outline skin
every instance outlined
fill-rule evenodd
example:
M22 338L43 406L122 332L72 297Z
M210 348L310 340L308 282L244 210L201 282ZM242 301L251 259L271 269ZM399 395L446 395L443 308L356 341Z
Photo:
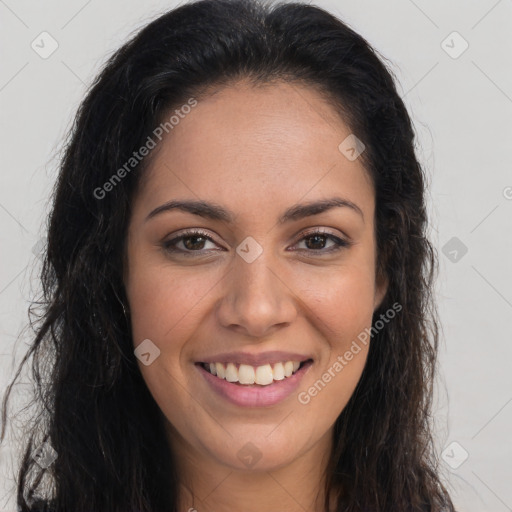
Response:
M361 351L307 404L299 403L297 393L308 390L350 347L359 334L371 326L372 314L384 297L387 285L376 277L376 245L374 233L375 198L372 184L360 158L350 162L337 147L352 132L316 90L304 85L277 83L256 87L241 81L206 96L160 143L134 202L128 233L125 283L131 313L134 347L149 338L161 353L148 367L138 361L143 378L168 422L169 441L177 459L182 480L179 510L252 511L323 511L323 474L332 446L332 426L352 395L365 364L369 345L361 344ZM239 407L214 394L194 364L213 354L238 350L255 353L279 349L313 355L314 362L295 392L277 405L265 407ZM174 198L213 201L234 213L232 224L173 209L146 219L151 211ZM336 196L355 203L363 215L348 207L336 207L319 214L281 224L276 221L286 208ZM190 238L179 242L176 247L193 254L189 257L167 252L163 244L188 228L202 228L213 241ZM258 241L264 252L249 264L235 250L248 235ZM300 236L303 230L314 232L319 227L352 244L329 253L335 242L327 237L317 240ZM236 455L248 441L257 447L262 459L249 469Z

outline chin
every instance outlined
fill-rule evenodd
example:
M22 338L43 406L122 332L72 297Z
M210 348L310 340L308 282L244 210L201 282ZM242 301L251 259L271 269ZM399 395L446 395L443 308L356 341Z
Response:
M269 437L269 431L265 429L266 433L252 436L247 430L240 436L234 435L229 441L222 440L218 446L212 447L211 455L219 462L233 470L253 472L264 471L273 471L290 464L300 456L302 451L297 448L301 444L287 433L283 432L277 436L275 430Z

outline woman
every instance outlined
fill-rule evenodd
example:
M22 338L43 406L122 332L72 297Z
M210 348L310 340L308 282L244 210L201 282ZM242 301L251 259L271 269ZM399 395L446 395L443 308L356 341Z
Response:
M18 502L21 511L44 510L49 501L54 511L337 511L429 511L454 510L438 475L429 420L438 336L431 291L436 258L427 238L423 172L414 153L414 129L391 76L368 42L330 14L309 4L268 4L239 0L203 0L178 7L152 22L110 59L79 109L63 162L53 201L43 273L45 307L31 351L35 365L51 362L37 378L43 409L19 471Z

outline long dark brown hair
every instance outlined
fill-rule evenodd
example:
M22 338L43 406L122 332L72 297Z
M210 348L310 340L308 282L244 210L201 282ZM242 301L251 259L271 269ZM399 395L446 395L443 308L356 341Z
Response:
M337 510L347 512L434 512L455 510L441 481L432 435L431 406L438 340L438 322L432 295L437 259L426 234L425 175L415 155L413 127L390 70L366 40L324 9L301 3L266 3L250 0L199 0L171 10L146 26L109 59L80 106L66 144L54 193L41 275L43 294L30 310L34 339L4 397L2 412L2 441L4 437L8 398L23 366L32 359L32 372L37 392L33 402L40 405L26 442L17 475L17 502L21 512L35 509L36 496L42 496L38 506L43 511L47 500L56 512L177 512L178 478L166 435L163 415L145 385L134 356L129 315L122 276L125 265L125 243L132 202L150 158L146 158L109 188L103 186L153 134L165 114L193 97L199 99L212 86L224 86L244 77L259 85L276 80L309 85L325 95L356 136L365 144L364 163L375 189L378 272L389 280L388 294L374 315L374 322L396 302L403 306L400 314L374 335L363 374L351 399L334 425L334 447L328 468L325 496L337 495ZM32 452L45 441L58 453L55 461L45 469L36 463Z

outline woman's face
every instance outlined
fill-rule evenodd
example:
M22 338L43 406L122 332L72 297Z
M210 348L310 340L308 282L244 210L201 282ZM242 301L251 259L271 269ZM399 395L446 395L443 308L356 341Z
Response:
M352 132L313 88L279 83L257 88L241 83L221 90L199 102L159 144L145 182L134 201L127 248L128 262L125 278L132 321L134 349L138 347L139 367L150 391L169 423L170 441L176 451L208 468L220 464L233 469L268 470L284 466L313 453L329 453L331 428L353 392L364 367L368 349L359 336L371 326L372 314L385 294L385 286L376 281L376 248L374 236L374 190L359 157L342 143ZM227 372L228 381L208 372L201 363L222 363ZM200 203L189 207L169 207L172 201ZM286 376L295 365L287 361L303 363L295 374ZM322 201L339 201L338 206L322 207Z

